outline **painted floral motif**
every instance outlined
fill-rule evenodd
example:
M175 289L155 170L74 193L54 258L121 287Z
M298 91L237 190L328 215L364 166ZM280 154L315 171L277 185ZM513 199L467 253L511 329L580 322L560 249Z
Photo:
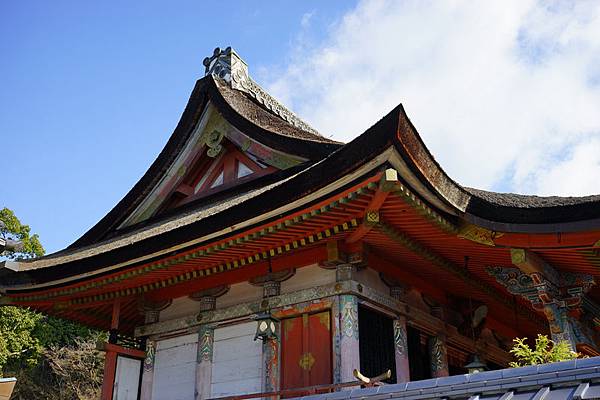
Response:
M357 299L355 296L347 295L342 295L340 299L341 311L341 327L342 335L347 337L352 338L358 339L358 308Z
M198 356L197 359L198 362L208 362L212 361L213 352L214 330L209 327L202 327L199 332Z
M407 355L407 334L406 327L404 321L396 319L393 324L394 334L394 338L395 350L398 355L403 356Z
M334 383L342 383L341 374L341 338L339 334L340 330L340 319L336 317L332 318L333 342L333 349L334 369L333 373L334 377ZM339 316L339 309L340 309L338 301L334 301L332 308L332 315Z
M153 370L156 350L154 341L148 340L146 343L146 352L144 360L144 370L149 372Z
M274 391L278 386L278 374L279 356L278 358L279 351L278 347L279 345L277 340L273 340L263 342L263 347L265 371L265 392Z
M438 336L435 336L430 339L430 344L431 370L434 374L442 371L447 370L447 361L446 350L444 340Z
M213 158L217 157L223 148L221 142L223 138L223 134L217 130L213 130L206 138L206 144L208 148L207 153L208 156Z

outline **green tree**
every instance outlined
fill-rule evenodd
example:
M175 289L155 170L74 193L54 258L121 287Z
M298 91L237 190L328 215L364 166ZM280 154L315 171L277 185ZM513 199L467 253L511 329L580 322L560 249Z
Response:
M535 345L533 349L526 343L527 338L516 338L513 340L514 344L510 351L517 361L509 363L511 367L519 367L531 365L536 365L555 362L571 360L582 356L579 353L572 351L567 341L561 341L557 343L551 340L545 335L538 334L535 341Z
M11 306L0 306L0 375L16 376L18 380L13 396L14 400L27 399L87 399L97 398L102 374L102 358L95 349L95 343L105 335L73 322L45 315L28 309ZM0 212L0 237L21 242L21 246L4 251L0 256L11 260L38 257L45 253L37 234L31 234L30 227L21 223L12 210L4 207Z
M9 259L17 259L37 257L44 255L45 251L41 243L37 234L31 235L31 228L27 225L23 225L15 215L13 211L5 207L0 210L0 236L5 239L18 241L22 244L19 249L6 248L0 255Z
M18 364L32 366L36 364L42 349L41 341L33 334L43 316L41 314L35 313L29 310L10 306L0 307L0 377L6 364ZM36 257L45 254L37 234L31 235L30 227L21 223L12 210L5 207L0 210L0 236L6 240L16 240L22 244L19 249L9 248L3 251L0 256L10 259L16 259Z
M27 309L22 309L11 306L4 306L0 308L0 375L7 365L12 367L21 366L32 366L36 365L42 349L39 339L33 333L38 323L42 316Z

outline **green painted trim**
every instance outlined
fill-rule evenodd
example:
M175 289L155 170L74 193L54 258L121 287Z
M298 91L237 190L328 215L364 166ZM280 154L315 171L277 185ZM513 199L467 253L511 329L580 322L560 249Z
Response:
M107 296L116 298L129 296L135 294L140 294L158 288L163 288L196 278L220 273L252 264L256 261L267 258L266 252L245 256L231 262L199 270L190 271L159 281L153 283L106 293L99 295L86 297L82 297L70 300L67 304L86 304L92 302L105 300ZM309 244L327 238L331 236L331 230L339 232L347 230L358 225L356 218L347 222L325 229L321 232L317 233L317 240L309 241ZM296 240L268 251L271 256L280 255L294 250L307 244L306 240L302 239L300 241ZM16 300L19 301L28 301L26 300Z
M55 298L66 294L70 295L87 291L91 283L95 289L109 284L129 279L138 275L144 275L149 272L154 270L167 268L169 266L217 252L226 249L231 242L235 241L236 244L243 244L254 239L256 234L250 234L239 238L234 239L229 239L225 242L215 244L205 249L183 254L174 259L166 260L162 260L150 265L142 266L134 270L133 276L131 270L122 273L116 276L103 279L69 289L68 294L62 290L56 292L52 292L42 295L19 296L13 298L15 302L30 302L36 300ZM361 187L338 200L334 200L328 204L317 209L312 210L308 213L302 214L301 219L297 217L290 218L261 230L259 234L264 237L267 233L274 233L285 230L287 227L302 223L303 221L317 216L327 212L343 203L342 199L355 199L359 193L363 193L365 189ZM331 231L326 231L317 235L320 241L324 232L327 237L331 236ZM353 227L358 225L356 221L350 221ZM277 254L282 254L280 249Z

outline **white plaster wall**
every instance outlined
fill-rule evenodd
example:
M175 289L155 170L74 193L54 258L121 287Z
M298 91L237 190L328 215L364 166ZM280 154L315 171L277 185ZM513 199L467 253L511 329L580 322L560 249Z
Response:
M216 303L216 308L222 308L246 302L257 301L262 298L262 287L252 285L246 282L231 285L230 290L225 294L217 298Z
M211 384L211 397L219 397L240 394L262 392L262 340L253 341L257 323L253 321L215 329L214 333L213 364Z
M161 311L159 315L159 320L164 321L188 316L197 314L199 311L199 303L196 301L190 299L186 296L174 299L171 305L169 305L166 309Z
M154 373L152 396L152 400L194 400L195 391L196 360L198 336L196 333L158 341L155 358Z
M363 268L357 271L355 276L355 280L360 283L366 286L376 290L383 294L389 295L390 291L389 287L380 279L378 272L373 269L366 267L368 268Z
M335 275L336 277L335 269L325 269L320 267L316 264L296 269L296 274L281 284L281 293L287 293L309 288L323 285L335 282Z

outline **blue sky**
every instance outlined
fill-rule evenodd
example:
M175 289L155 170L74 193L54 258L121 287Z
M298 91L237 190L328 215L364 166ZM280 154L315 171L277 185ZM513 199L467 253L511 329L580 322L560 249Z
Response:
M255 70L284 64L304 15L308 13L316 23L311 33L318 40L352 3L347 1L257 2L238 1L218 2L181 1L99 2L64 1L8 1L0 3L0 132L2 138L4 183L0 187L1 205L12 209L40 235L47 251L56 251L72 242L109 211L146 170L173 131L196 80L203 75L202 60L217 46L233 45Z
M600 191L600 1L555 2L511 0L493 2L397 0L324 1L306 0L275 2L257 1L202 2L196 1L152 1L122 2L40 1L0 2L0 134L2 139L4 184L0 186L0 205L11 208L39 234L48 252L56 251L71 243L107 213L146 171L174 129L196 80L203 75L202 60L217 46L233 46L248 64L253 78L327 136L349 142L399 103L403 103L424 141L449 175L464 185L486 189L545 195L584 195Z

